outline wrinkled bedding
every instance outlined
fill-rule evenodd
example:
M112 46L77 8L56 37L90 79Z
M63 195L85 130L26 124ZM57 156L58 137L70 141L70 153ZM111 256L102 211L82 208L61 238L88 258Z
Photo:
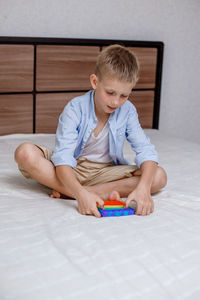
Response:
M168 185L160 192L153 196L155 207L154 213L146 217L136 216L105 218L96 218L92 216L84 216L78 213L76 200L53 199L49 197L50 190L32 180L25 179L19 172L13 158L14 149L23 141L29 141L53 148L54 142L54 135L46 134L21 134L9 135L0 137L0 300L71 300L82 299L137 300L200 299L200 169L200 145L183 140L164 135L156 130L146 130L147 134L155 145L159 153L160 163L166 170L168 175ZM132 161L133 156L127 143L124 150L126 157Z

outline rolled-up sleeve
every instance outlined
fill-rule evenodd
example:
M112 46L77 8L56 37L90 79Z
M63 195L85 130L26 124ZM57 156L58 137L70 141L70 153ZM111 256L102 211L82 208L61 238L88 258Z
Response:
M75 158L74 157L74 153L77 145L78 135L78 128L80 121L80 112L77 105L71 101L65 107L62 113L59 118L59 121L56 133L55 145L55 149L53 154L51 158L51 160L55 166L65 165L69 165L73 168L75 167L77 163Z
M151 144L149 137L146 136L143 130L140 125L138 118L138 115L134 106L133 105L129 113L127 124L126 137L132 148L135 152L136 153L135 162L139 168L143 162L148 161L153 161L157 163L158 163L158 154L153 144Z

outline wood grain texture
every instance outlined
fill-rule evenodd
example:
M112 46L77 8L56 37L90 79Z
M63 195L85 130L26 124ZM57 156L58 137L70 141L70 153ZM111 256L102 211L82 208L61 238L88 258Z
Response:
M36 133L55 133L58 124L59 116L63 109L66 104L73 98L81 95L85 93L56 93L54 94L37 94L36 103Z
M135 88L138 89L150 89L155 88L156 84L156 76L157 56L157 49L155 48L151 48L133 47L129 48L137 57L139 61L140 66L139 79L137 83Z
M99 53L99 47L87 46L51 46L41 45L37 47L37 76L36 85L37 91L42 91L75 90L85 90L90 89L91 85L89 79L90 74L94 73L96 61L97 57Z
M20 132L33 133L33 99L32 94L21 95L13 93L30 92L34 90L36 98L36 109L35 113L36 127L36 133L55 133L57 126L59 115L68 101L77 96L83 94L85 90L89 90L91 87L89 79L90 74L94 72L97 57L100 51L100 45L95 46L67 45L42 45L40 44L36 46L36 87L33 86L34 70L34 45L28 45L0 44L0 134L7 134ZM140 65L140 78L134 90L129 99L135 104L138 112L140 121L143 128L152 128L154 107L154 96L156 89L157 50L156 46L128 47L138 58ZM5 95L2 93L10 93L11 91L14 95ZM60 91L60 93L54 93L54 91ZM44 91L50 93L40 93ZM82 89L83 93L79 93Z
M34 47L31 45L7 45L1 44L0 47L0 92L28 92L33 90L33 52Z
M32 95L26 94L28 95L22 95L19 94L15 95L0 95L0 133L1 135L17 133L32 133L33 131L33 99Z
M129 97L129 100L134 104L137 110L139 118L140 123L143 128L152 128L153 123L153 119L154 101L154 91L133 91Z

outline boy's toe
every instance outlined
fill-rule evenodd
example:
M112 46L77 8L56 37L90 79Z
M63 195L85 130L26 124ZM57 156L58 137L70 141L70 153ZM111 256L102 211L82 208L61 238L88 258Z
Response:
M113 200L111 201L116 200L120 201L121 200L120 195L117 191L114 191L110 194L109 199L109 200Z
M60 198L61 197L60 193L54 190L52 190L52 192L50 196L52 198Z

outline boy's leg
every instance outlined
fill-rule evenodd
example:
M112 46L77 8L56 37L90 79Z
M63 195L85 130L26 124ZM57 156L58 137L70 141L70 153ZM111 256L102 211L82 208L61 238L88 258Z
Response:
M44 153L36 145L29 143L24 143L17 148L15 152L15 159L19 166L19 169L23 169L29 174L31 178L44 185L58 192L57 194L52 194L56 197L60 197L60 193L72 198L72 195L70 191L62 186L56 177L55 168L52 163L44 157ZM114 191L117 191L121 197L127 197L132 190L138 185L140 172L138 169L131 177L105 183L102 183L91 186L84 186L87 190L95 193L103 197L104 199ZM151 192L154 193L166 185L166 174L164 170L159 166L153 183Z
M138 183L140 179L141 171L138 169L134 171L134 167L126 166L116 166L112 167L107 167L105 172L100 172L98 176L97 173L92 179L84 183L84 188L89 191L97 194L102 197L103 200L106 200L114 195L114 197L119 199L119 195L122 197L126 197L134 190ZM157 192L166 185L167 179L166 173L162 167L158 167L152 186L151 191L152 194ZM54 190L51 196L57 198L61 197L60 193ZM88 170L87 169L82 169L82 173L86 174ZM92 165L89 165L89 172L92 168ZM113 191L118 192L113 194Z
M19 169L25 177L33 179L39 183L44 185L54 190L51 195L52 196L59 199L61 194L69 198L73 198L73 197L69 190L62 187L56 176L55 169L54 165L49 160L45 158L43 151L37 146L31 143L25 142L18 147L15 152L15 159L18 164ZM87 189L91 190L89 187L85 187ZM92 187L91 191L94 189Z
M75 170L78 175L85 174L89 175L82 181L85 188L89 191L93 192L99 195L109 195L113 191L117 191L121 197L126 197L134 190L138 183L140 179L141 171L134 165L114 165L107 163L100 163L88 161L87 159L79 159L77 166ZM166 179L167 177L165 171L160 167L158 167L152 184L151 193L155 193L156 192L166 185Z
M27 177L31 178L44 185L50 188L58 191L63 194L69 196L67 197L72 197L70 191L63 187L62 186L59 182L56 176L55 169L55 168L51 161L50 161L44 157L44 152L35 145L31 143L23 143L16 149L15 154L15 159L18 164L19 169L26 171L23 173L27 174Z
M101 183L96 185L86 187L88 191L94 192L95 193L99 195L108 195L113 191L117 191L120 195L122 197L126 197L134 190L138 183L140 179L141 171L139 170L135 170L137 171L133 172L133 176L128 178L120 179L118 180L105 183ZM152 184L151 192L152 194L157 192L165 186L167 181L167 177L166 173L163 168L159 167L158 166L157 171L154 180Z

